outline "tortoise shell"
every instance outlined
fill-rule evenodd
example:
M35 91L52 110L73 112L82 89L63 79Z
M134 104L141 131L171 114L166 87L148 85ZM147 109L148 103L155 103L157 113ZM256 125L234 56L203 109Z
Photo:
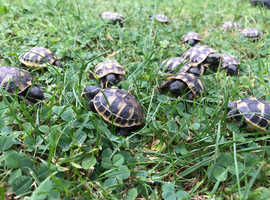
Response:
M185 43L189 40L194 40L201 41L202 39L200 35L198 33L194 32L190 32L186 34L182 37L183 42Z
M270 9L270 0L251 0L251 4L254 6L259 6L257 5L261 6L264 6L269 9Z
M233 30L241 29L241 25L239 23L231 21L226 21L228 22L224 22L222 25L222 29L226 31Z
M182 73L175 74L177 75L172 75L168 77L166 82L164 82L161 86L161 88L167 87L170 83L176 80L179 80L185 83L193 94L195 98L196 97L199 97L202 92L204 89L204 87L200 79L194 75L193 74L181 72Z
M6 66L2 67L0 67L0 84L1 88L6 90L11 93L15 94L19 94L23 92L29 87L32 85L32 81L33 79L31 75L28 71L14 67Z
M239 60L235 57L229 54L225 53L221 54L218 54L221 56L222 62L221 68L224 69L228 67L226 66L233 65L240 65L240 64Z
M163 68L165 68L165 72L169 72L171 73L175 71L178 67L180 65L184 63L184 59L181 57L171 57L173 58L169 58L163 61L161 65L162 65Z
M101 12L100 17L104 20L109 20L107 21L117 22L117 21L121 22L125 19L123 15L115 12L110 11L106 11L102 13Z
M107 75L112 73L115 74L121 75L125 75L125 71L123 67L115 60L107 60L98 64L95 68L95 72L98 78L101 78Z
M54 64L58 59L54 53L50 50L46 48L42 47L34 47L27 51L26 53L19 57L19 61L23 64L30 67L43 67L47 65L47 64L51 64L54 65Z
M205 65L192 66L191 64L187 63L183 66L182 66L178 72L179 73L186 72L184 73L189 73L193 74L197 76L203 75L205 71ZM199 69L199 73L197 74L191 72L192 67L193 68L197 68Z
M253 39L259 38L263 33L263 32L255 28L247 28L242 30L242 35L245 37Z
M157 14L152 16L149 18L154 19L159 22L164 23L168 23L166 24L170 23L170 22L167 16L163 14Z
M270 115L270 103L265 101L261 99L258 99L254 97L251 97L240 100L233 102L236 103L237 109L239 112L244 118L247 123L253 127L263 131L267 131L269 129Z
M116 126L121 127L130 127L142 125L144 116L142 108L138 101L131 95L127 92L123 90L114 88L108 88L103 90L102 90L96 95L92 101L94 105L95 109L102 118L106 121Z
M212 48L206 45L197 45L187 50L183 55L183 59L189 62L191 66L197 66L205 61L205 60L208 56L209 55L213 53L216 53L216 51Z

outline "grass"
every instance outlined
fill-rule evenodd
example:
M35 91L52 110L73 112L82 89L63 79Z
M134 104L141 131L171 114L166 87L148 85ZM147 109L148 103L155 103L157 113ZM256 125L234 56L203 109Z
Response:
M44 70L28 69L35 77L35 81L45 92L46 100L36 104L28 104L13 97L13 102L3 96L0 107L0 199L24 198L33 199L139 199L270 199L269 183L270 168L269 157L269 135L259 132L248 132L234 123L226 121L226 106L228 101L253 96L270 100L269 58L270 40L268 33L270 26L268 11L262 8L253 8L247 1L241 0L219 2L215 0L195 1L197 0L145 1L141 0L135 1L114 0L110 1L58 0L36 1L0 0L0 65L24 67L18 62L18 56L33 46L44 46L54 51L64 64L64 70L51 66ZM202 77L206 90L204 95L190 103L183 98L175 98L156 92L155 88L159 86L162 79L159 72L160 63L168 57L179 56L188 48L181 43L181 36L189 31L198 31L204 39L203 43L215 48L217 51L230 53L241 60L239 76L229 77L222 71ZM98 85L97 81L89 79L89 71L106 58L114 58L127 69L126 80L121 83L122 88L131 92L140 101L146 116L146 126L129 137L118 137L115 128L108 125L97 115L87 110L87 103L81 96L83 89L88 85ZM244 27L256 27L266 32L260 41L253 42L244 38L237 32L223 32L220 27L223 21L236 20ZM126 15L124 28L106 24L97 16L104 10L114 10ZM149 15L155 13L165 13L173 22L169 25L163 25L149 20Z

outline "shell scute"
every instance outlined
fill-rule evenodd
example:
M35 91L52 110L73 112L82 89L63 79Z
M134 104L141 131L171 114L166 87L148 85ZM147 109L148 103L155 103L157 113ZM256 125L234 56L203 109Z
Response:
M183 42L187 42L187 41L192 39L195 40L201 41L202 39L200 35L198 33L194 32L190 32L186 34L182 37Z
M42 47L34 47L32 48L21 56L19 58L20 62L25 65L31 67L42 67L48 65L46 64L51 64L53 65L58 59L54 53L50 50L46 48Z
M144 117L141 105L140 105L136 99L127 92L123 90L112 88L108 88L101 91L94 97L93 102L95 107L97 111L102 117L104 120L117 126L122 127L128 127L141 125L143 123L143 119ZM100 106L97 106L98 102L100 103Z
M28 71L21 69L13 67L0 67L0 84L1 88L5 89L9 92L14 93L20 93L26 90L26 89L32 85L32 81L33 79L31 75Z
M112 73L115 74L121 75L125 75L125 71L123 67L115 60L106 60L96 65L95 70L95 72L99 79L107 75Z

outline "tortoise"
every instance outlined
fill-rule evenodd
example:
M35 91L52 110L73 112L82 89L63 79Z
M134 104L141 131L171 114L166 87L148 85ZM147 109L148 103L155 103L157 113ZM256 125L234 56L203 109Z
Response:
M190 46L194 46L199 43L202 39L200 35L198 33L194 32L190 32L186 34L182 37L182 39L184 43L188 43Z
M56 56L52 51L46 48L42 47L34 47L19 57L19 61L26 66L31 67L43 67L49 64L61 67L63 66Z
M165 89L169 88L169 91L173 94L177 96L181 96L187 93L187 97L190 101L191 100L200 96L200 95L204 89L204 87L200 79L194 75L190 73L186 73L182 72L175 75L172 75L167 78L167 81L166 81L161 84L160 89L162 91Z
M240 64L239 60L235 57L229 54L225 53L221 54L220 54L222 62L221 67L221 69L225 69L229 75L237 75L238 73L238 67Z
M98 78L101 79L101 87L103 88L109 86L107 85L111 85L115 84L120 81L124 80L125 73L125 69L115 60L111 59L112 60L107 60L100 63L95 67L95 72Z
M199 69L198 71L201 75L204 71L204 69L206 65L209 65L212 69L216 70L220 62L220 55L212 48L206 45L199 45L199 44L187 50L182 56L185 61L185 62L190 63L181 71L186 71L193 67L198 67Z
M203 66L193 67L188 63L185 63L185 59L184 61L183 57L172 57L167 59L162 62L161 66L165 69L164 72L169 73L173 73L178 69L180 65L184 65L176 72L178 73L182 72L191 73L198 77L203 74L204 70L204 68Z
M162 23L167 24L171 23L170 22L167 16L163 14L155 14L157 15L150 16L150 19L154 20L152 19L154 19L159 22Z
M231 21L227 21L222 24L222 29L226 31L233 30L240 30L241 29L241 25L237 22Z
M165 72L168 73L166 72L172 73L179 67L177 66L184 64L184 59L181 57L171 57L173 58L169 58L163 61L161 65L163 69L164 68L165 69L164 72Z
M113 24L117 24L117 23L122 26L125 19L125 18L122 14L115 12L110 11L106 11L100 14L100 16L101 18L109 23Z
M247 38L254 39L259 39L262 34L263 34L263 32L255 28L247 28L245 29L244 29L241 31L243 36Z
M0 67L0 87L10 93L17 94L23 96L24 96L28 99L33 102L44 99L44 95L42 90L38 87L32 84L33 78L29 72L25 70L14 67L8 66L2 66L4 67Z
M227 115L229 119L233 119L237 121L243 121L243 122L242 126L247 126L248 128L255 129L263 131L269 131L270 113L270 102L267 102L261 99L260 99L253 97L249 97L241 100L229 102L228 105L228 109L229 111Z
M182 67L181 67L177 73L182 73L182 72L186 73L190 73L198 77L201 75L203 75L204 72L206 67L205 66L207 65L203 64L197 66L193 66L189 63L184 64Z
M252 0L250 1L253 6L258 6L256 5L264 6L269 9L270 9L270 0Z
M88 105L91 111L97 112L105 121L118 127L118 134L123 136L131 134L129 132L136 130L142 126L144 119L143 109L137 100L130 94L124 90L119 89L115 88L111 88L101 89L95 86L88 86L84 91L84 95L88 98L89 102Z

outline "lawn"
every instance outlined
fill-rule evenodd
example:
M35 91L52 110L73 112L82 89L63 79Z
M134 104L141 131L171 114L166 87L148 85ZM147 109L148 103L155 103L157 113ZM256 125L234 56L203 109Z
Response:
M252 7L248 0L221 1L217 0L139 0L135 1L121 0L0 0L0 66L15 66L29 70L34 77L34 82L44 90L46 99L37 103L30 103L11 95L7 97L3 95L0 106L0 199L30 199L35 200L68 199L124 199L128 200L141 199L163 199L167 200L186 199L200 200L205 199L237 199L261 200L270 199L270 175L269 146L270 136L262 132L251 132L226 119L227 105L230 101L252 96L270 101L270 84L269 71L270 31L269 10L259 7ZM205 87L205 91L200 98L190 101L183 97L176 98L166 93L159 93L157 89L165 77L160 71L161 62L170 57L181 56L188 47L181 42L181 37L190 30L200 33L203 38L202 43L210 46L222 53L229 53L237 57L241 62L238 76L227 76L225 72L207 73L201 77ZM126 69L126 80L117 85L130 92L142 105L145 116L145 123L143 128L126 137L118 136L115 127L104 122L98 114L87 110L87 102L82 96L84 88L89 85L99 85L98 80L90 79L89 74L99 62L114 58ZM50 65L44 69L28 68L20 64L18 57L33 46L41 46L49 48L56 54L64 65L63 69ZM239 31L224 32L220 26L227 20L235 20L245 27L255 27L265 32L260 40L254 42L243 37ZM126 17L123 27L106 23L99 17L100 13L107 10L117 11ZM149 16L156 13L165 13L172 22L167 25L150 20Z

